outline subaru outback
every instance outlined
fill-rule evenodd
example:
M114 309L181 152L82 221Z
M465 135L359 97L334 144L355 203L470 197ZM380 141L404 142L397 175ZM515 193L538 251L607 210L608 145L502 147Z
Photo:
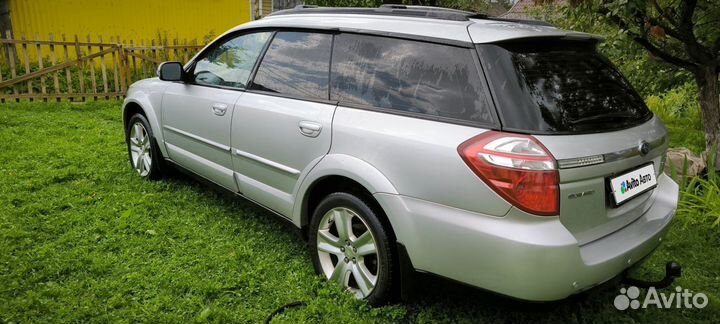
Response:
M595 35L563 30L535 21L512 20L441 8L390 6L370 9L350 8L314 8L301 6L235 27L210 43L186 64L167 62L160 65L157 78L142 80L129 87L123 110L130 164L142 178L157 179L168 166L176 166L256 203L294 224L307 236L316 272L373 304L385 303L408 273L425 272L522 300L547 301L562 299L608 281L645 258L657 247L675 214L679 187L662 172L669 137L662 123L649 110L631 85L596 48L601 39Z

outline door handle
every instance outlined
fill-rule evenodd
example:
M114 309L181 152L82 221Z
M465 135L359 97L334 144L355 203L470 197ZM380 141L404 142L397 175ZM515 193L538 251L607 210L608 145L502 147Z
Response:
M212 109L214 114L220 116L226 115L225 114L227 110L227 105L225 104L217 103L212 105Z
M320 133L322 129L322 125L318 123L310 121L300 121L299 123L299 127L300 131L304 136L313 137L317 137Z

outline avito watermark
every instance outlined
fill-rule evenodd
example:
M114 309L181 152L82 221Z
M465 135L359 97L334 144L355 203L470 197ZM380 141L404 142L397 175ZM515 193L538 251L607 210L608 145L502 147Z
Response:
M674 292L667 292L663 291L659 292L655 287L650 287L641 302L640 293L640 289L634 286L620 289L620 294L614 298L614 306L619 310L625 310L629 308L634 309L653 307L660 309L678 308L696 308L701 309L707 306L709 302L707 295L703 293L695 293L687 289L683 289L681 286L676 287Z

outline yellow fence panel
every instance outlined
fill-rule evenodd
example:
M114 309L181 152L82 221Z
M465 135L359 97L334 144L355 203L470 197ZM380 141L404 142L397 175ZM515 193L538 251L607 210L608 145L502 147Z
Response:
M28 38L34 38L38 35L45 39L51 32L55 35L90 35L94 41L99 35L108 40L111 36L123 42L133 40L136 45L143 41L166 39L194 39L199 43L204 43L230 28L249 21L251 12L250 0L74 0L10 0L10 7L13 32L18 39L24 34Z

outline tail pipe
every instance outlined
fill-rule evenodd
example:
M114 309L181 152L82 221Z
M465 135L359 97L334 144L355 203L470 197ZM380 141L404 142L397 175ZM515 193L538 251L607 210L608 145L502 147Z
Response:
M665 288L669 286L673 283L674 279L681 277L682 273L682 269L681 265L674 261L666 262L665 269L665 277L658 281L647 281L631 278L628 275L628 269L623 276L622 283L640 288L646 288L655 287L656 289Z

